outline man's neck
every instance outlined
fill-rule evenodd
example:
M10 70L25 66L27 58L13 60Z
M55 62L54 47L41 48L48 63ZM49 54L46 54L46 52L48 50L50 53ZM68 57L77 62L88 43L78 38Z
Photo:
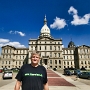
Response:
M37 67L38 65L39 64L35 64L31 63L31 64L33 67Z

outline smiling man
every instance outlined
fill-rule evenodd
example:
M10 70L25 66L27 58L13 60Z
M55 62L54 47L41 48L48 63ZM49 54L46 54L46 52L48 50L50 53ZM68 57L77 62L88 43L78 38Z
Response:
M44 90L42 89L47 90L49 90L48 82L47 77L47 73L45 67L39 65L40 57L40 53L35 51L36 52L31 53L31 64L26 64L22 66L16 77L17 80L15 86L14 90L20 90L20 86L22 89L23 90Z

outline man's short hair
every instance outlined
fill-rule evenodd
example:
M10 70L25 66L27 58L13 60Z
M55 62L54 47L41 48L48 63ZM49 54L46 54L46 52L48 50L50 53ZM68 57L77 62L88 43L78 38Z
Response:
M36 54L40 56L40 52L38 51L33 51L31 54L31 58L33 55L37 55Z

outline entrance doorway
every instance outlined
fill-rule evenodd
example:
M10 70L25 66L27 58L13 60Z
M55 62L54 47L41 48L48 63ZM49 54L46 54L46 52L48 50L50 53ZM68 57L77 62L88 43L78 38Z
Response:
M44 59L43 62L46 66L47 64L47 59Z

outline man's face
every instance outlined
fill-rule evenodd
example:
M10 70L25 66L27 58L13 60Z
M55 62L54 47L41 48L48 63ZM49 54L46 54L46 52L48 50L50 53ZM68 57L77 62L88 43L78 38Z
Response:
M40 56L37 54L33 54L31 58L31 62L34 64L38 64L40 59Z

